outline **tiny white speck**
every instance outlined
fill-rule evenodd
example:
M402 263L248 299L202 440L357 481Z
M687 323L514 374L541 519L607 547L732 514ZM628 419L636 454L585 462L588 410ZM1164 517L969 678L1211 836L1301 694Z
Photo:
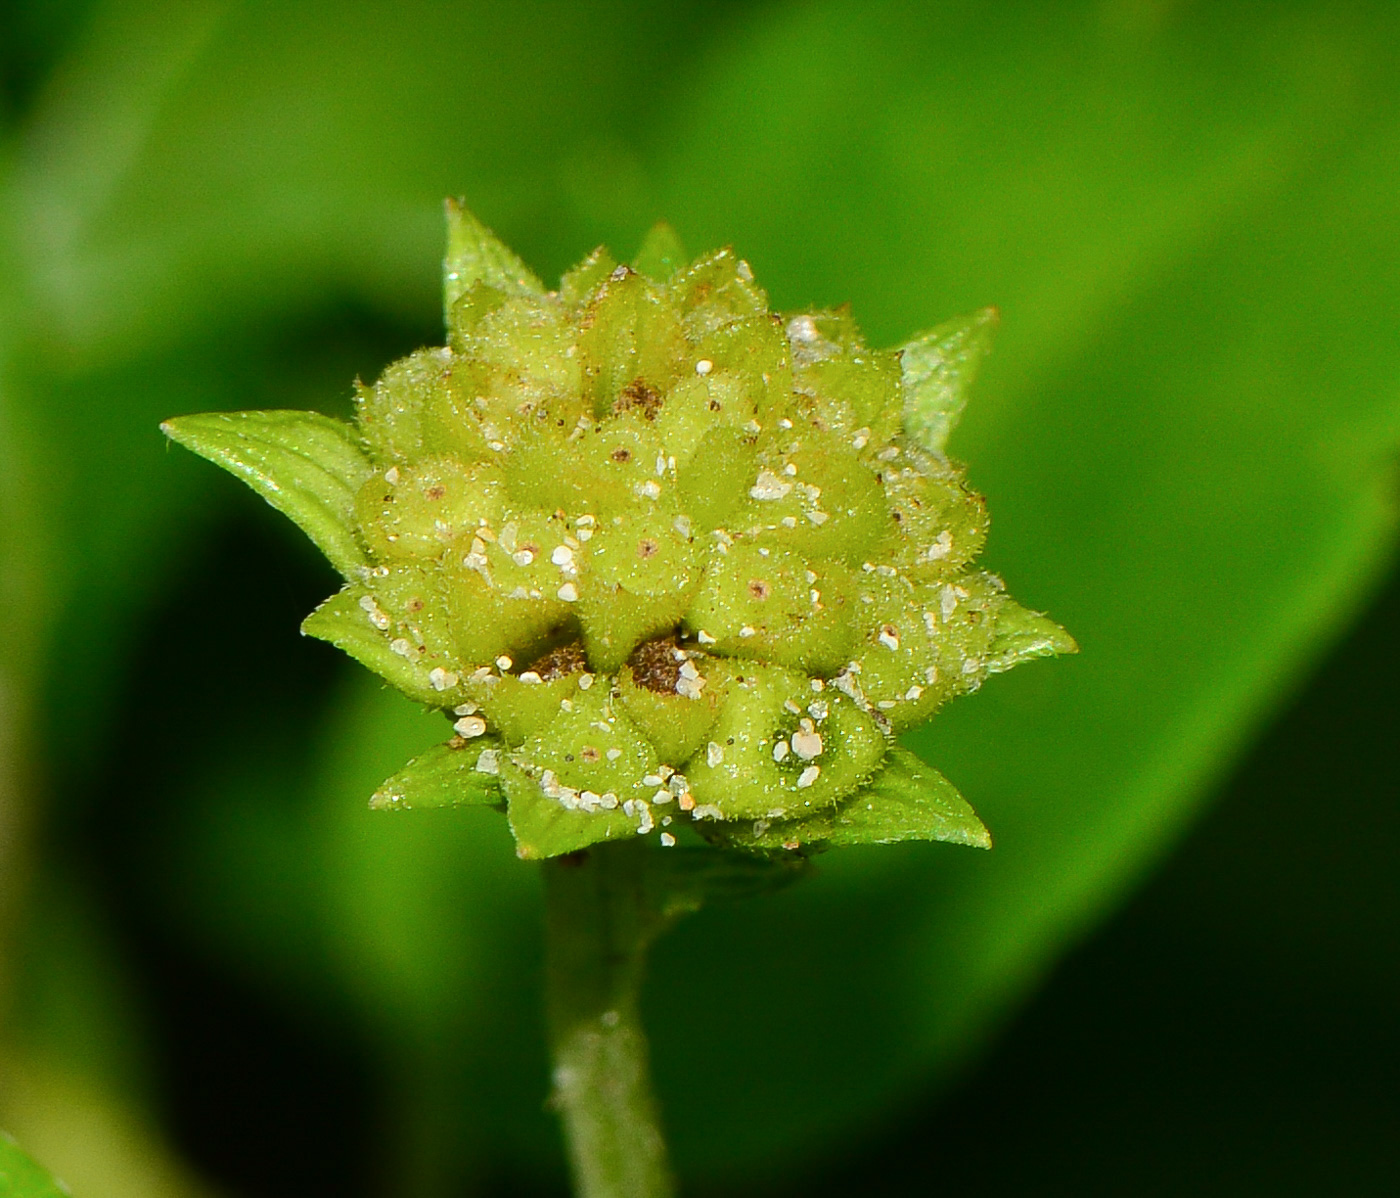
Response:
M678 672L681 677L691 680L699 679L700 675L698 669L692 661L686 660L680 667Z
M441 667L435 667L429 673L429 681L434 690L441 692L457 685L460 677L454 672L448 671Z
M904 699L908 701L917 701L922 695L924 688L917 685L913 685L904 693Z
M551 555L551 561L554 565L562 567L572 565L574 556L573 551L568 545L559 545L553 551Z
M667 832L661 832L659 839L661 844L665 847L672 847L676 844L676 840L675 836Z
M739 636L742 638L748 638L753 636L756 634L756 630L750 625L743 625L739 631Z
M857 450L863 450L868 444L871 431L869 427L863 427L855 431L853 438L853 447Z
M700 359L695 366L695 370L698 375L703 376L710 374L713 369L713 362L708 359Z
M616 747L612 747L607 750L605 755L609 761L617 761L622 755L622 750Z
M385 481L391 485L395 485L399 482L400 476L399 471L397 466L391 466L385 473Z
M390 650L398 655L408 658L412 656L412 647L407 639L403 638L397 638L390 642Z
M897 702L892 700L880 700L876 705L879 710L891 710L897 706Z
M518 676L521 683L534 685L542 683L542 679L539 673L535 671L524 671Z
M583 527L578 530L578 540L581 542L587 542L593 537L593 529L588 527Z
M697 631L697 640L700 644L705 645L715 644L717 639L706 631L702 629Z
M494 749L485 749L479 754L475 767L476 772L495 775L499 773L499 751Z
M790 430L793 428L793 424L791 420L785 417L778 420L779 427L785 430Z
M707 747L706 756L707 764L712 768L716 767L722 763L724 758L724 750L722 746L712 740Z
M796 527L796 518L792 516L784 516L780 522L783 527L791 529Z
M655 468L655 474L659 477L664 476L667 466L666 458L664 454L658 454L656 459Z
M801 709L796 702L789 698L784 700L783 706L785 710L793 714L800 714Z
M783 474L786 476L791 477L795 476L798 472L796 465L788 462L783 469Z
M469 739L475 738L484 734L486 730L486 723L480 716L467 716L459 719L453 725L455 731L464 738Z
M824 680L820 678L810 678L810 685L813 692L820 693L824 690L825 686Z
M578 684L579 689L586 691L592 687L594 680L594 676L586 672L579 675Z
M661 486L654 480L649 479L636 487L636 492L641 496L654 500L659 498L661 494Z
M578 598L578 592L575 584L571 582L567 582L560 587L557 592L557 597L566 602L575 602Z
M804 513L807 519L815 525L820 526L827 522L829 518L829 514L819 510L807 509Z
M880 451L876 456L880 461L894 461L900 454L900 450L898 446L890 446L885 449Z
M768 470L763 470L758 475L754 485L750 488L749 493L752 498L761 501L770 501L782 499L792 491L793 484L786 482L779 476Z
M664 780L659 774L648 774L643 776L642 781L645 786L660 786Z
M773 761L781 763L789 755L789 745L787 741L781 739L775 743L772 752Z
M561 710L567 713L573 712L574 708L573 702L570 699L566 698L560 701L560 706Z
M467 702L458 706L453 709L454 714L460 716L476 714L479 709L475 703Z
M673 519L673 528L681 537L690 538L692 531L692 526L690 521L685 515L679 515Z
M503 673L510 670L513 664L512 659L508 656L502 655L495 658L495 663L498 669Z
M511 555L514 563L518 566L523 567L527 567L533 563L535 555L530 549L521 549L516 551Z
M820 767L814 764L808 766L799 777L797 783L797 788L809 788L815 783L820 775Z
M878 638L881 644L892 651L897 651L900 646L898 631L894 625L886 624L882 626Z

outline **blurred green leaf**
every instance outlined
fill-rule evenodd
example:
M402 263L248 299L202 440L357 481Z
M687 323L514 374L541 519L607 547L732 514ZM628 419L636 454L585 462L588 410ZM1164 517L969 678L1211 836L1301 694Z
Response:
M169 438L238 476L270 504L293 520L310 538L344 577L355 578L368 561L355 535L354 505L357 492L374 471L351 425L311 411L244 411L186 416L165 421L160 428Z
M64 1198L70 1192L40 1166L25 1154L11 1137L0 1130L0 1198Z
M248 313L271 323L342 289L426 322L434 306L440 196L462 192L546 273L604 235L627 245L661 206L693 245L736 243L783 306L851 302L874 344L894 344L952 314L996 302L1005 326L954 443L996 517L990 553L1019 593L1052 610L1083 642L1081 659L997 681L910 740L976 802L998 842L986 856L915 845L826 856L814 881L740 907L705 911L660 945L649 998L664 1099L684 1168L724 1183L816 1159L902 1091L967 1059L997 1019L1171 842L1232 753L1365 597L1395 536L1394 497L1385 472L1400 434L1397 255L1400 157L1396 15L1384 5L1182 6L1084 2L1004 5L996 11L827 2L760 10L691 38L658 9L294 6L112 5L51 89L20 143L27 313L65 348L29 362L25 412L58 413L64 429L34 451L40 477L64 477L65 561L45 583L71 582L95 645L111 641L99 595L147 593L159 581L150 529L174 526L186 483L157 481L150 422L181 407L247 406ZM343 990L401 1072L403 1121L449 1105L467 1151L535 1170L554 1158L533 1003L535 884L494 813L434 811L392 820L365 810L364 795L442 729L366 679L324 731L319 806L303 833L315 866L254 902L284 821L272 814L249 833L230 798L223 829L178 843L226 952L288 977L297 964L273 946L292 903L316 902ZM755 1055L753 1028L782 1024L793 1050Z

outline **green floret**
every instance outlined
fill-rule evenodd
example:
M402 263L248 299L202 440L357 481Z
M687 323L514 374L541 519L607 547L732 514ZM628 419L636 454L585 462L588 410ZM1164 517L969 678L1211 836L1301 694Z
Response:
M940 327L895 352L870 349L847 309L777 316L745 261L726 248L687 263L672 230L658 225L631 267L598 248L550 290L463 208L451 204L444 281L447 345L413 353L358 389L354 427L302 413L251 413L172 420L166 432L242 476L308 531L346 577L346 587L306 619L304 632L335 644L416 700L441 709L453 723L453 739L385 783L375 805L399 808L504 800L522 857L547 857L638 833L671 845L682 828L727 846L772 853L905 836L987 843L985 830L944 779L894 748L892 738L993 674L1036 656L1075 650L1064 630L1006 597L1000 580L973 567L988 531L985 507L944 449L996 317L991 309Z

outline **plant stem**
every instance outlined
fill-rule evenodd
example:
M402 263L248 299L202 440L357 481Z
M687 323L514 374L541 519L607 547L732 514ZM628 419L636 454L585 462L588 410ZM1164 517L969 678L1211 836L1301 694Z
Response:
M675 1191L649 1075L648 1047L640 1016L639 995L647 948L668 921L648 893L644 846L617 844L545 862L547 1003L554 1069L554 1102L562 1117L576 1194L581 1198L669 1198Z

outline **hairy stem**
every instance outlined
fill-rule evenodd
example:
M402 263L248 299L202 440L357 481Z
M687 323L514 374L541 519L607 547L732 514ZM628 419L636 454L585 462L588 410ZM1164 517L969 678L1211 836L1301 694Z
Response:
M648 894L643 846L618 844L545 862L548 1012L554 1068L554 1102L562 1117L576 1193L581 1198L668 1198L675 1193L650 1080L647 1042L640 1018L639 995L647 949L667 921Z

